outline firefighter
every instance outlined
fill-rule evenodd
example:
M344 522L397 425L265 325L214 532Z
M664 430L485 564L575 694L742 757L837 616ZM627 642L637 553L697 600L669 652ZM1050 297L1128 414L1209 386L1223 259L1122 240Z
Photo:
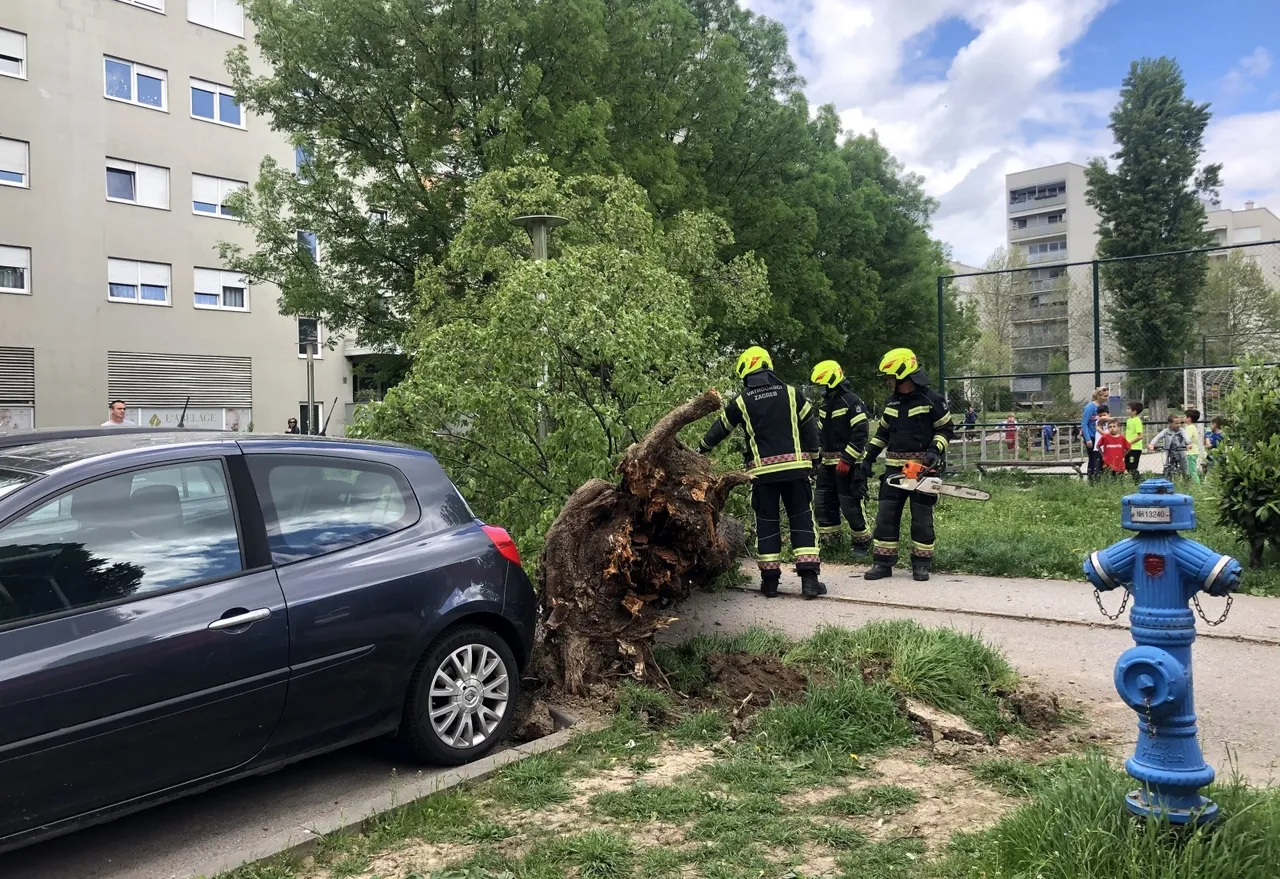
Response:
M819 581L820 561L813 515L810 476L818 462L819 436L813 407L796 388L786 384L774 374L771 358L765 350L755 345L741 354L735 370L744 383L744 392L727 403L718 420L709 428L698 449L706 455L741 425L746 437L745 468L752 477L752 507L755 513L762 595L776 598L781 572L782 547L780 505L785 506L790 527L793 553L805 598L815 598L827 591Z
M863 501L867 493L862 467L868 437L869 421L865 405L846 380L842 369L836 361L826 360L815 366L810 381L824 388L824 396L819 406L818 420L821 439L822 465L816 480L816 500L818 531L821 537L832 537L842 533L841 516L848 522L852 531L853 552L860 553L870 548L872 536L866 522Z
M886 467L885 477L899 472L909 461L919 461L929 471L935 471L953 436L952 417L943 396L928 387L928 378L911 349L897 348L886 353L879 366L893 392L886 402L875 434L869 442L863 472L869 479L874 459L884 450ZM887 484L882 477L873 537L872 566L863 577L870 581L890 576L897 557L901 518L904 506L910 502L913 576L916 581L927 581L934 552L933 508L938 497L903 490Z

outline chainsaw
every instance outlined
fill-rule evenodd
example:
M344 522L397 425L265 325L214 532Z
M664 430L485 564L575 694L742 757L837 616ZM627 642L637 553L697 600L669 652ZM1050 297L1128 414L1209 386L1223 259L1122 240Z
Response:
M985 501L991 499L988 492L966 486L942 482L940 477L933 471L927 471L921 462L907 462L901 473L886 477L887 484L905 491L912 491L927 495L938 496L943 495L971 500Z

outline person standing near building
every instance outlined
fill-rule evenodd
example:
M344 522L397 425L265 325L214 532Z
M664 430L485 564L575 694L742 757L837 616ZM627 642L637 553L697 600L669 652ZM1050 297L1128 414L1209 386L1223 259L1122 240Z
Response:
M898 554L902 512L910 502L913 576L916 581L928 581L935 548L933 512L938 496L903 490L886 483L885 478L900 472L908 462L919 462L928 470L936 470L953 436L953 420L943 396L930 388L927 375L910 349L898 348L888 352L878 366L892 392L884 407L875 435L870 439L863 474L869 479L875 458L884 450L886 467L881 483L873 539L873 565L863 576L869 581L891 576Z
M811 382L824 388L824 396L819 406L818 421L821 439L822 465L816 479L816 500L818 531L822 537L834 537L842 533L841 516L847 521L852 531L852 550L859 554L870 548L871 534L866 524L863 500L866 496L866 482L862 475L861 463L864 458L869 429L869 420L865 405L846 380L842 369L836 361L828 360L817 364L811 375Z
M1097 421L1100 406L1104 405L1109 398L1109 390L1105 385L1095 389L1091 399L1085 406L1082 414L1081 425L1081 433L1088 458L1087 473L1089 481L1095 482L1101 474L1103 467L1102 455L1096 448L1099 437Z
M1145 407L1141 401L1132 401L1127 405L1130 416L1125 423L1125 438L1129 445L1129 449L1125 455L1126 471L1130 473L1135 481L1140 480L1139 469L1139 464L1144 446L1143 442L1144 428L1141 414Z
M137 427L135 423L126 419L127 406L123 400L113 400L109 406L109 419L103 423L100 427Z
M287 426L285 432L287 434L300 434L297 419L291 417L287 419Z
M776 598L781 574L782 548L780 506L785 506L790 527L792 550L804 597L813 599L827 591L819 581L820 555L814 522L812 490L809 477L819 462L819 434L814 408L795 387L788 385L775 375L769 353L755 345L743 352L736 363L736 373L744 382L743 393L728 402L699 445L699 451L705 455L731 435L735 428L742 427L746 436L745 468L752 477L752 508L755 513L762 595Z

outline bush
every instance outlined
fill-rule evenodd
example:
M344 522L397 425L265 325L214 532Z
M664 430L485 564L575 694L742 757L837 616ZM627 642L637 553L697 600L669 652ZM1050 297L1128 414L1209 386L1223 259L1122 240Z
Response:
M1261 567L1266 546L1280 546L1280 367L1249 365L1238 371L1236 386L1225 402L1231 424L1218 451L1218 462L1213 471L1220 487L1219 511L1222 521L1234 527L1240 539L1250 547L1250 568Z

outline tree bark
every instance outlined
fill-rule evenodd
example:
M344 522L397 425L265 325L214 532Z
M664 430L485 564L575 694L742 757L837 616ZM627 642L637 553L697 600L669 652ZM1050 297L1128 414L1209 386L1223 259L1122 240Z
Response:
M582 695L591 685L627 674L639 680L661 681L661 673L651 657L654 636L676 619L670 612L693 592L732 568L738 561L722 531L721 512L733 487L750 482L747 474L736 472L717 477L709 459L685 447L677 438L681 429L721 409L721 397L712 389L665 415L642 439L628 448L616 470L623 477L618 485L598 479L586 483L571 496L547 533L539 573L543 596L540 671L571 694Z

